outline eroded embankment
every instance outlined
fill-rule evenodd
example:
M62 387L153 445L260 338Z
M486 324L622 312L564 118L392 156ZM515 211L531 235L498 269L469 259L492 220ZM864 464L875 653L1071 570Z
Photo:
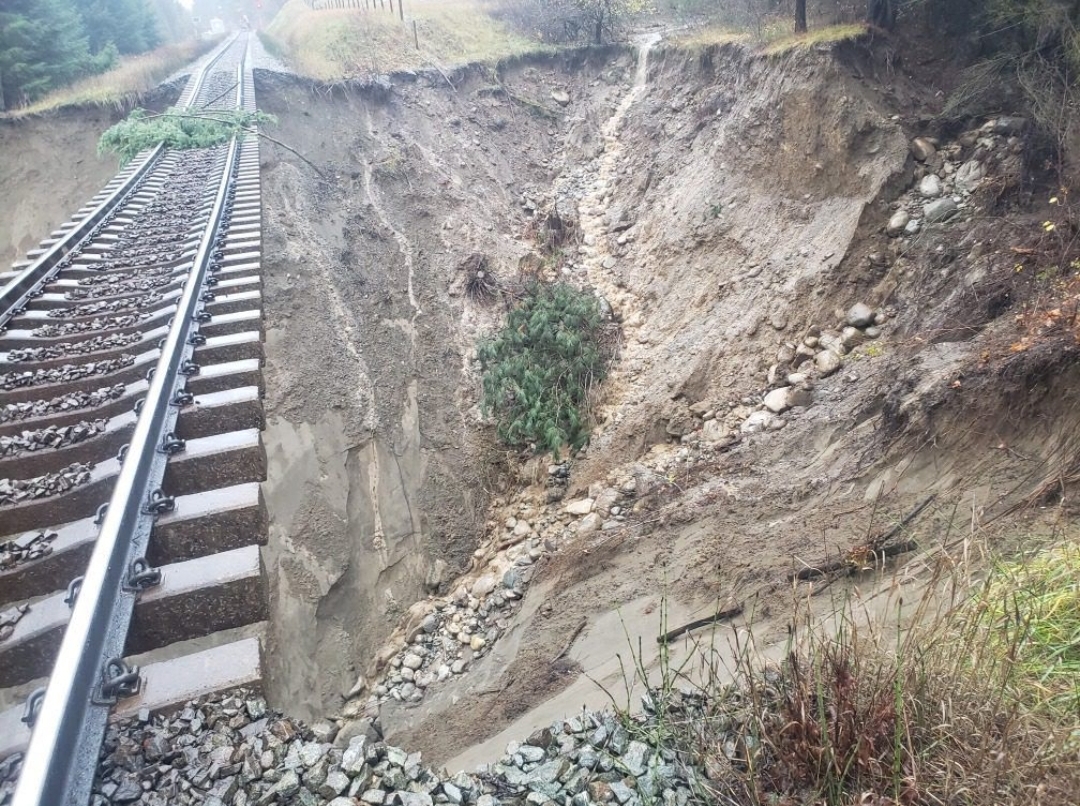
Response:
M56 111L18 118L0 117L0 264L6 268L10 263L24 257L27 251L37 247L42 237L62 224L106 184L119 169L114 156L97 154L97 142L101 133L126 115L128 111L96 107L68 107ZM165 85L139 100L139 104L158 112L174 102L180 91L175 85Z
M470 253L485 253L503 271L511 271L527 248L514 236L522 226L517 187L524 181L546 183L556 163L558 120L511 104L481 70L463 72L454 91L436 74L353 91L325 92L294 81L262 77L259 107L280 117L279 138L298 147L324 173L321 177L293 156L268 146L263 166L266 234L268 502L272 518L270 568L276 599L274 684L279 700L308 715L336 708L406 608L469 566L492 488L502 483L491 467L499 454L476 435L474 385L467 359L479 326L494 323L499 312L464 305L460 264ZM538 68L545 82L586 82L608 63L598 56L598 63L555 60Z
M999 517L1038 490L1075 451L1071 345L1013 355L1006 350L1013 309L1039 289L1005 281L1015 262L991 214L995 199L956 182L962 164L977 162L984 177L1010 176L1019 138L995 129L916 161L908 144L919 122L897 117L893 102L864 54L814 52L767 60L730 47L692 52L660 48L641 66L625 50L519 60L499 70L397 77L387 84L332 92L264 75L260 105L281 118L280 138L301 150L325 175L272 146L265 151L269 483L272 534L268 565L274 584L273 698L296 714L336 712L347 694L346 717L379 715L386 736L439 762L473 763L501 749L494 746L606 695L591 680L616 688L624 671L614 656L642 638L652 663L662 599L672 624L708 614L724 603L741 602L763 648L786 639L793 566L851 548L934 494L911 534L933 547L963 518ZM466 260L480 254L505 289L529 272L593 287L608 302L624 336L589 449L572 463L568 488L544 481L512 489L496 448L482 438L470 352L477 335L496 326L504 306L463 294ZM905 233L884 231L899 206L916 214L947 196L956 209ZM538 250L535 235L553 208L577 236L554 252ZM911 182L940 173L936 195L918 195ZM508 731L468 755L460 752L504 729ZM420 648L405 665L404 642Z
M110 156L98 157L95 145L101 132L117 121L117 116L108 110L65 110L59 113L16 120L0 119L0 264L6 266L23 257L28 250L36 247L43 236L65 222L71 214L102 188L118 169L115 159Z

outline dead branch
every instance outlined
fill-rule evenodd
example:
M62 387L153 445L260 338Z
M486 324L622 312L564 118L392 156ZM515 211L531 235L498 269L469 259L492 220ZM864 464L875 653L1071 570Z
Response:
M696 629L730 619L740 615L743 611L743 604L721 611L713 615L695 620L667 632L657 637L657 643L662 644L668 643L672 640Z
M914 520L936 497L935 493L928 496L894 526L863 544L850 550L843 559L804 568L789 577L788 582L806 581L832 573L845 570L849 573L859 570L876 561L914 550L918 547L916 542L912 540L906 541L890 546L885 545ZM852 562L856 556L859 562Z

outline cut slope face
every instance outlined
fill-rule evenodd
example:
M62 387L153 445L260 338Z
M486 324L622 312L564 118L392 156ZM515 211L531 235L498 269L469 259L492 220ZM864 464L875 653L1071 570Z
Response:
M758 636L764 646L785 641L792 566L850 549L935 494L920 520L925 548L949 534L958 512L1002 514L1023 500L1076 451L1075 340L996 361L1011 325L1010 307L1035 293L1035 286L1003 285L1013 262L981 195L962 195L952 218L886 236L895 203L922 214L926 202L911 182L937 170L952 194L961 162L973 160L1005 175L1017 143L993 132L980 147L942 145L947 159L917 162L887 96L849 54L804 53L764 60L732 46L688 53L645 41L646 62L623 50L523 59L488 72L400 76L378 85L331 92L263 76L264 107L281 118L281 138L300 147L324 174L270 147L265 168L267 259L270 563L275 582L274 698L293 712L379 719L387 739L424 752L429 762L474 762L493 750L484 739L526 732L603 695L580 671L617 688L626 644L654 646L660 601L681 621L711 614L723 602L746 602L746 618L766 619ZM595 288L622 327L621 354L601 393L597 428L587 450L572 462L568 489L531 464L514 485L498 448L487 441L476 404L479 386L471 358L477 336L497 327L506 303L469 299L464 280L479 256L506 290L532 275ZM573 236L556 250L536 246L551 211ZM568 511L560 497L593 499ZM424 650L404 664L406 645Z
M15 120L0 120L0 239L0 262L5 268L38 244L42 236L64 223L70 214L95 194L117 171L115 159L96 156L96 144L100 133L117 121L117 115L109 111L73 109L44 116Z
M496 323L500 310L464 304L461 264L469 254L485 254L493 268L509 275L528 247L513 236L523 224L515 186L525 179L544 183L555 164L557 130L551 118L514 107L479 70L460 74L456 93L438 76L398 82L390 93L376 86L357 93L319 95L287 80L260 86L265 109L281 119L280 138L301 148L325 176L274 148L264 169L268 325L267 439L270 464L267 496L272 518L272 574L275 580L278 697L303 715L336 708L406 608L467 568L482 528L491 489L505 483L491 467L500 454L478 436L470 355L478 330ZM609 62L601 53L599 66L553 60L532 69L545 86L587 81Z

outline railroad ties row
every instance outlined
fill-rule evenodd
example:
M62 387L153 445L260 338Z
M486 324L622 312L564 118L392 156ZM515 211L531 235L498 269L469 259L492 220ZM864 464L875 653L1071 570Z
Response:
M31 730L24 720L26 696L46 682L70 612L69 584L81 574L95 545L102 504L108 501L148 383L211 212L226 154L224 148L165 153L113 217L0 333L0 709L0 760L26 748ZM184 448L169 458L163 488L176 506L156 519L146 559L162 572L160 583L140 593L124 653L142 669L141 691L117 704L115 714L163 710L209 692L262 682L261 639L266 611L265 576L258 548L266 539L266 515L259 482L265 478L266 460L261 440L262 408L261 217L257 137L247 137L239 148L239 166L228 226L215 251L215 269L202 300L192 368L175 435ZM199 97L227 88L224 70L210 75ZM125 179L122 174L79 214L84 216ZM245 106L253 109L250 71L245 71Z

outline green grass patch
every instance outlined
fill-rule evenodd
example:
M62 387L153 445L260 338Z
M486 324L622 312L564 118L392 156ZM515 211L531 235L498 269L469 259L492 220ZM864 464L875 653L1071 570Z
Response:
M84 105L126 109L136 104L140 97L217 45L220 39L208 40L192 40L183 43L163 46L147 53L122 59L116 67L104 73L80 80L66 87L55 90L27 107L5 113L6 117L16 118L48 112L67 106Z
M1068 543L1041 552L1025 562L1005 563L996 566L975 603L973 623L989 637L987 648L995 663L1010 667L1009 687L1015 699L1035 708L1045 708L1060 714L1080 715L1080 546Z
M512 309L502 330L493 338L480 342L477 352L483 373L483 406L485 413L496 417L499 437L511 446L558 454L565 446L576 450L588 437L587 401L590 391L606 375L606 362L601 343L602 317L598 300L591 294L563 283L551 285L536 284L527 289L518 305Z
M407 4L404 22L388 10L364 11L352 9L311 10L300 0L290 0L275 17L262 36L268 47L298 73L322 81L333 81L434 65L443 67L474 62L487 62L537 49L537 41L513 33L487 13L479 0L414 0Z

